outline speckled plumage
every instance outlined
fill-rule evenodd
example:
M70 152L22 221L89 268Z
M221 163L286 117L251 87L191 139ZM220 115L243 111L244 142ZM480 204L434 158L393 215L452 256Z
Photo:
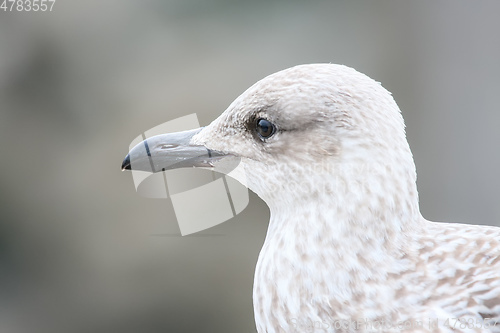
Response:
M245 174L233 174L269 204L271 215L268 232L256 266L253 297L257 332L399 332L500 332L500 228L494 227L428 222L419 213L415 166L406 138L401 113L389 92L370 78L348 67L330 64L300 65L268 76L251 87L235 100L223 114L193 138L192 143L203 144L210 149L240 157ZM265 118L276 125L277 133L265 140L257 136L251 125L258 118Z

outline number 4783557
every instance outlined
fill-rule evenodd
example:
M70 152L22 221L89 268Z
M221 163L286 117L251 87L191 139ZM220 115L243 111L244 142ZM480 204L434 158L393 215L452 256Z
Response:
M7 11L36 11L34 12L41 11L52 11L54 5L57 0L3 0L0 6L0 10Z

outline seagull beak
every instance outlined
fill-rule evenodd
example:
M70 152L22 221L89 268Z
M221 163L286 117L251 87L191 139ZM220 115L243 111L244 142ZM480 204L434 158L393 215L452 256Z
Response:
M147 139L136 145L127 155L122 163L122 171L127 170L139 170L154 173L166 170L187 167L213 167L214 162L226 156L226 154L210 150L202 145L194 145L190 143L193 136L200 132L202 128L187 131L158 135Z

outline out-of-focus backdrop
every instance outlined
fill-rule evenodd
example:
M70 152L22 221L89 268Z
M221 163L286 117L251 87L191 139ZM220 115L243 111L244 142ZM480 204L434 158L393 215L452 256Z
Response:
M117 1L57 1L50 12L0 12L0 332L131 332L255 332L251 295L254 267L267 229L268 207L253 194L248 207L237 217L208 231L219 236L193 237L164 237L176 228L173 207L167 199L147 199L136 194L130 174L119 171L132 138L159 124L196 111L203 126L209 123L252 83L271 73L300 63L329 62L348 65L376 79L392 92L405 117L408 137L417 165L421 211L430 220L500 225L500 105L500 1L227 1L221 0Z

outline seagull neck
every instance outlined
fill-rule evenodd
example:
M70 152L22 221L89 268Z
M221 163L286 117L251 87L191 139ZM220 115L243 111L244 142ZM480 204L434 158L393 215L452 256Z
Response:
M356 215L347 205L345 210L335 205L328 207L321 204L314 204L307 207L292 204L286 211L271 209L271 215L268 233L268 238L280 238L283 233L291 233L302 236L307 235L303 240L304 243L310 242L314 243L318 241L336 246L345 246L349 247L355 242L359 242L360 245L375 242L388 250L397 249L405 252L410 245L407 235L416 235L420 233L423 219L419 213L409 214L403 211L395 212L385 212L381 210L373 210L356 205L359 211Z
M268 232L256 267L254 291L254 299L257 315L262 316L267 313L273 313L273 308L261 301L261 295L271 295L287 307L281 315L286 318L294 318L300 315L300 311L295 308L289 308L289 304L296 304L308 306L312 304L321 304L335 313L341 313L348 318L366 318L373 312L362 303L357 307L351 303L368 295L374 298L374 306L378 306L376 300L383 299L391 287L387 284L388 276L398 276L411 269L412 259L418 252L418 234L424 221L414 203L408 205L412 210L402 209L387 210L388 206L378 206L362 201L355 195L337 195L332 191L330 195L300 202L300 200L270 205L271 217ZM388 288L373 289L374 285ZM352 305L346 308L346 304Z
M308 235L303 241L313 243L319 241L336 246L344 246L351 247L357 242L361 248L371 249L364 244L372 243L373 247L377 247L396 252L396 257L413 244L406 237L417 234L423 220L420 214L418 204L418 196L414 179L414 172L404 175L377 167L370 171L377 173L367 177L367 170L359 172L336 170L335 176L313 179L310 184L306 181L301 183L300 188L288 189L291 195L282 195L278 197L270 204L271 218L268 233L269 238L277 237L284 232L291 232L295 234ZM317 237L316 241L310 237ZM310 192L306 189L315 189Z

